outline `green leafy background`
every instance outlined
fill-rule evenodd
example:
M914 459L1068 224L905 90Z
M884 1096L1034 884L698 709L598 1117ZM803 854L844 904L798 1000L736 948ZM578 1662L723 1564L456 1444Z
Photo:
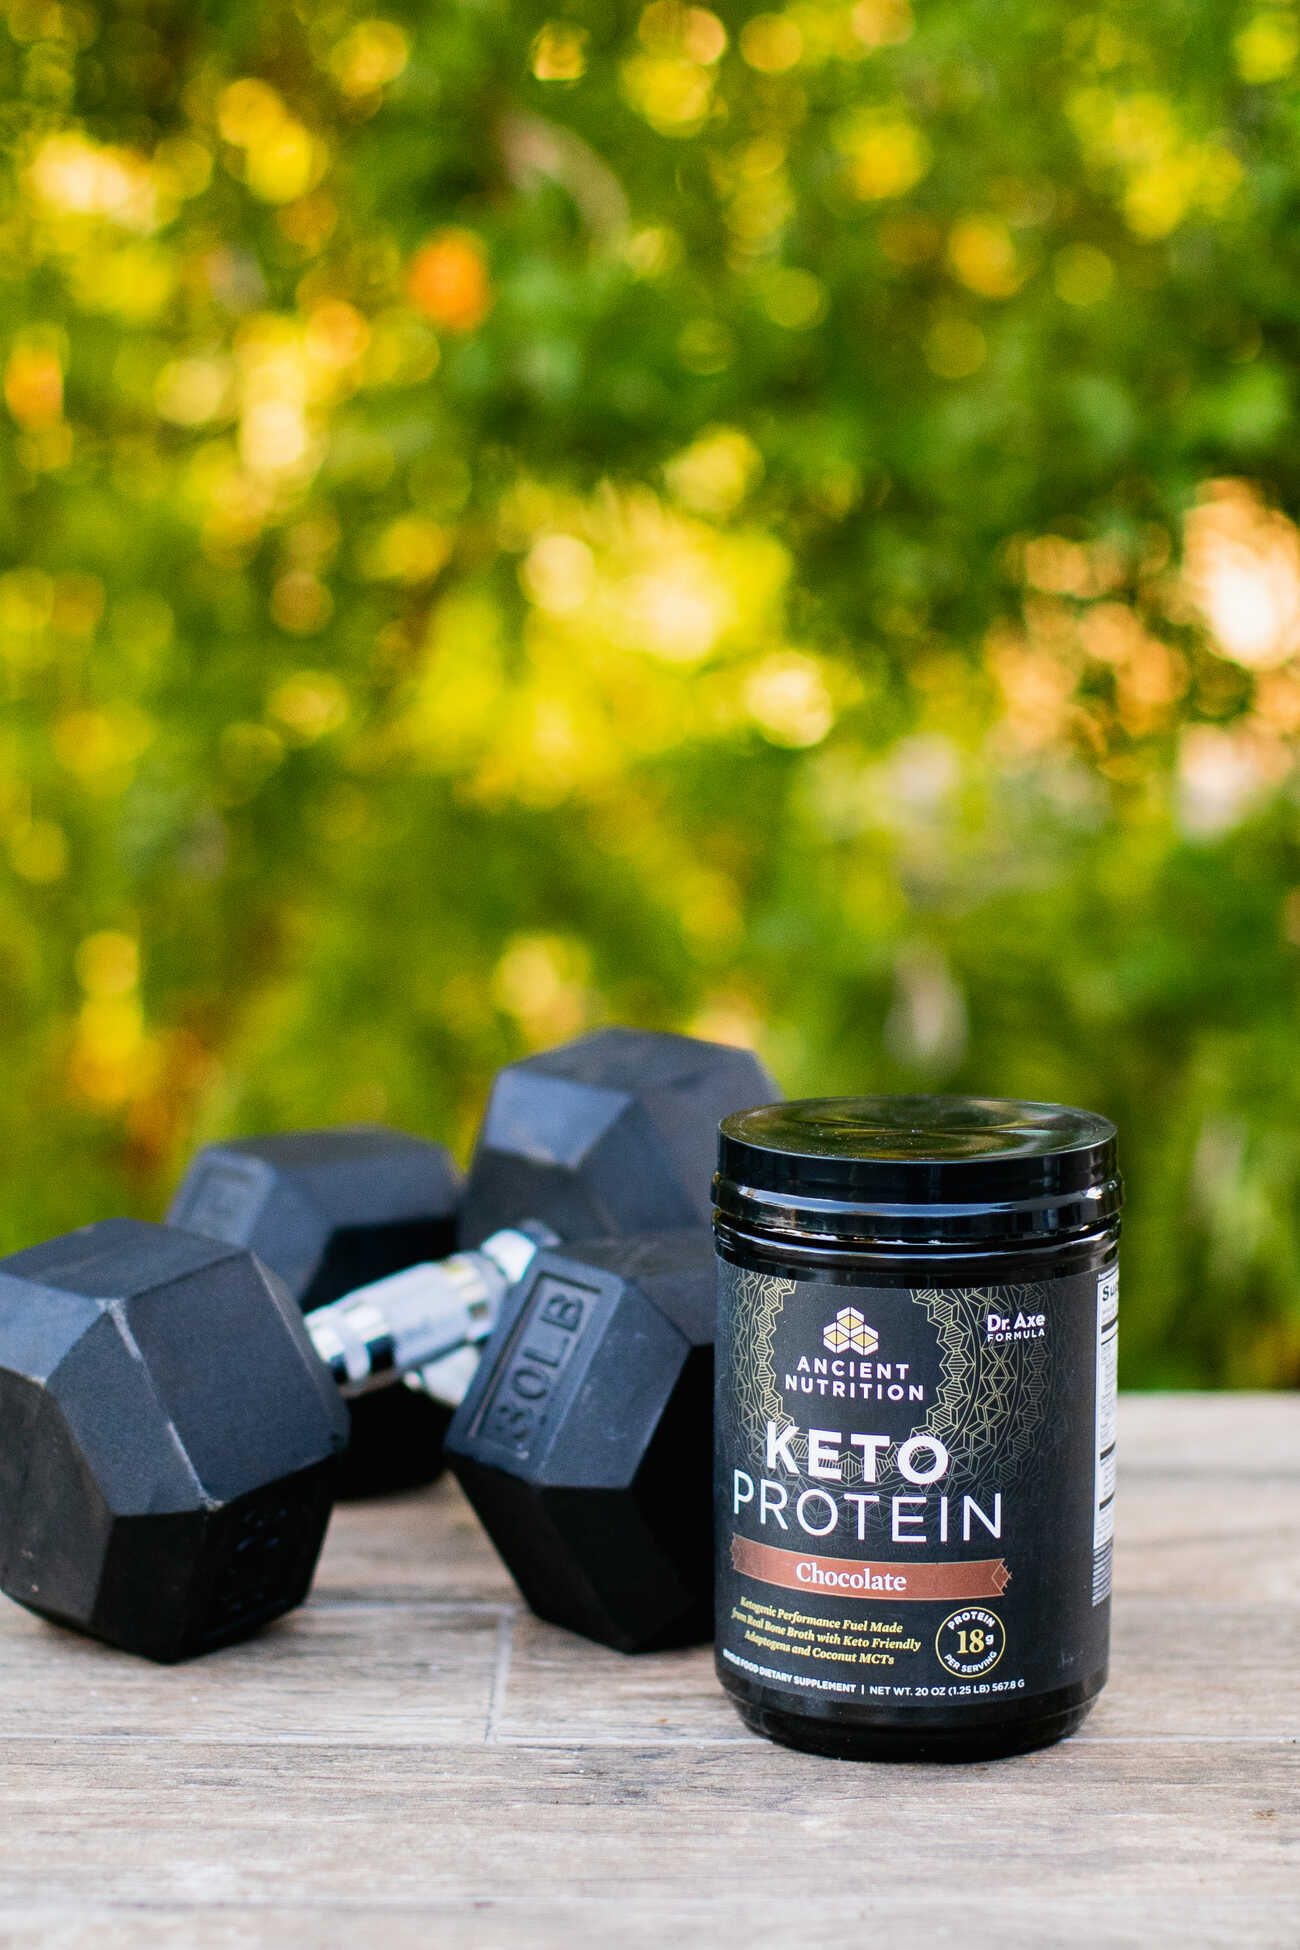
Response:
M118 1209L157 1217L192 1145L215 1134L350 1119L387 1119L468 1147L491 1070L518 1052L613 1019L756 1042L789 1092L942 1087L1075 1101L1117 1118L1128 1180L1125 1365L1130 1385L1300 1382L1300 882L1295 755L1300 726L1300 456L1294 386L1300 323L1300 35L1292 6L1168 1L1080 10L1059 0L811 0L779 10L477 0L389 6L8 0L0 43L0 337L5 403L0 482L0 1147L0 1243L9 1248Z

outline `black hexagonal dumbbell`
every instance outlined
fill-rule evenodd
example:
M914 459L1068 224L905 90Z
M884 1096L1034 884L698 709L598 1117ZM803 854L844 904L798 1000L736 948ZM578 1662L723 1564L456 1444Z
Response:
M183 1658L239 1637L301 1600L319 1547L347 1419L328 1386L351 1396L394 1383L489 1335L505 1293L556 1229L516 1210L542 1223L497 1231L478 1248L398 1272L302 1317L282 1284L251 1254L166 1228L113 1220L0 1262L0 1588L33 1610L157 1659ZM677 1037L610 1030L515 1067L498 1081L469 1180L478 1225L493 1222L497 1176L519 1168L533 1204L609 1228L704 1221L710 1205L707 1160L720 1116L774 1095L769 1079L747 1053ZM262 1418L284 1423L282 1444L252 1436ZM636 1375L624 1373L615 1388L636 1391Z
M250 1249L282 1280L305 1314L329 1304L344 1294L418 1262L439 1259L454 1249L462 1176L444 1147L387 1128L357 1126L238 1139L209 1145L198 1153L178 1188L167 1214L167 1224ZM429 1371L424 1384L350 1402L350 1438L339 1465L336 1493L340 1498L378 1495L432 1481L443 1465L442 1440L472 1367L454 1354L440 1373Z
M181 1659L244 1635L305 1596L323 1538L349 1422L335 1383L318 1359L289 1292L247 1251L132 1220L109 1220L8 1257L0 1270L0 1587L34 1610L157 1660Z
M712 1635L712 1530L710 1501L715 1265L710 1232L696 1230L584 1243L541 1251L511 1292L446 1440L451 1466L531 1607L540 1616L625 1652L695 1643Z

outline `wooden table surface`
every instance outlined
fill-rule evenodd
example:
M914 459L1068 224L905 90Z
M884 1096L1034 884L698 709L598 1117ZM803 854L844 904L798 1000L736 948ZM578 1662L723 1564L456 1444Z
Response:
M1125 1397L1112 1680L1079 1735L1030 1757L962 1767L835 1764L786 1751L746 1734L716 1686L707 1650L625 1659L530 1618L454 1487L337 1512L312 1601L254 1642L179 1668L158 1669L47 1626L0 1600L0 1945L321 1947L669 1945L961 1945L1300 1945L1300 1407L1295 1396Z

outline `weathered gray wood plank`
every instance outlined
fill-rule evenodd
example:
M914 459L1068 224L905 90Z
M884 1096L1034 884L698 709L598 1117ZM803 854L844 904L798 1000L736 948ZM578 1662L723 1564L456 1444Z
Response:
M118 1748L110 1756L37 1749L0 1775L10 1825L40 1835L39 1866L9 1860L0 1871L0 1914L60 1921L72 1943L99 1941L100 1918L166 1921L188 1940L222 1941L206 1931L241 1925L240 1942L321 1943L368 1931L400 1944L432 1930L441 1945L557 1945L614 1938L634 1944L742 1938L761 1946L843 1940L888 1929L900 1942L1292 1945L1299 1847L1295 1752L1275 1749L1064 1748L1030 1759L967 1769L830 1767L754 1743L739 1750L384 1752L367 1760L356 1750Z
M1287 1946L1300 1942L1300 1414L1293 1397L1174 1397L1125 1401L1113 1680L1076 1739L1035 1756L970 1768L837 1766L749 1738L716 1687L705 1650L626 1660L530 1619L454 1488L337 1513L312 1604L253 1643L178 1669L158 1670L0 1609L0 1943L81 1950L172 1945L395 1950L549 1950L614 1939L633 1947L877 1940L959 1946Z

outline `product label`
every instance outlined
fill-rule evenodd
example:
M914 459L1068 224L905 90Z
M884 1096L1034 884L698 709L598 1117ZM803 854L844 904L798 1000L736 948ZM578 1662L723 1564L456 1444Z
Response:
M1092 1676L1106 1662L1115 1447L1116 1272L1067 1275L1033 1285L951 1289L875 1288L779 1277L720 1262L717 1418L718 1658L793 1710L813 1695L899 1708L976 1702L1048 1692Z

